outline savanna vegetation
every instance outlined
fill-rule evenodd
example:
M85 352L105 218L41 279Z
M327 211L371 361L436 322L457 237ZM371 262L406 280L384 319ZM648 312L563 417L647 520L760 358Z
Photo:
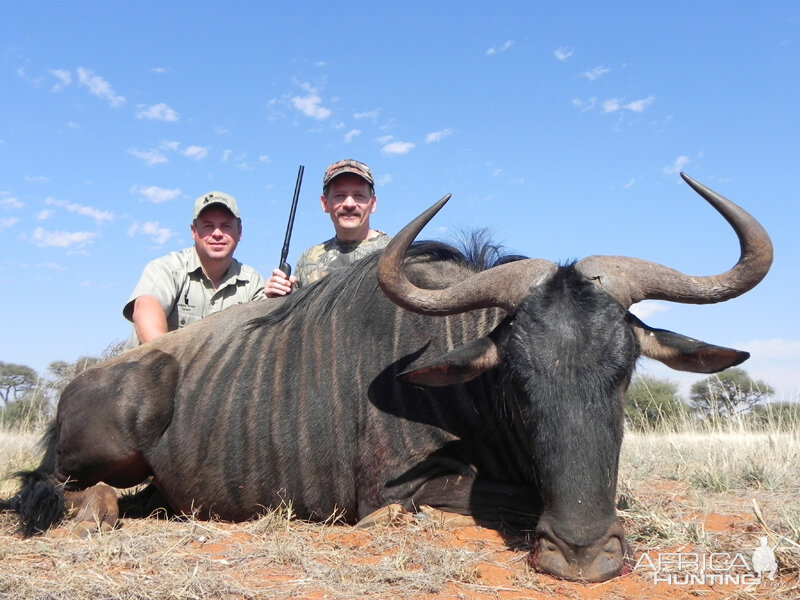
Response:
M335 516L325 525L291 520L291 506L284 506L252 522L237 524L198 521L190 515L173 521L157 515L144 519L124 519L120 528L83 541L70 537L68 525L27 541L16 535L14 518L0 513L0 599L188 598L254 599L259 598L620 598L776 598L786 600L800 597L800 404L769 402L774 390L765 382L752 380L744 370L736 367L693 384L688 398L682 398L676 384L666 380L637 376L626 396L626 434L620 461L617 504L629 541L630 572L611 581L590 586L559 581L531 570L526 557L534 549L529 531L504 534L476 527L447 528L424 516L364 531L335 525ZM15 471L35 467L39 459L37 440L62 387L81 370L120 349L111 347L100 357L53 363L44 378L23 366L0 362L0 498L9 497L16 489ZM749 566L762 537L766 537L779 567L774 581L765 576L756 584L716 583L658 584L649 566L660 557L672 557L660 572L684 577L693 567L676 563L676 557L741 557ZM741 563L725 572L742 572Z

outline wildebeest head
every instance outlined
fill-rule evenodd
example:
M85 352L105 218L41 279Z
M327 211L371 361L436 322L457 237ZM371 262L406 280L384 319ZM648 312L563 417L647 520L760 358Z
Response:
M409 383L427 386L444 386L469 381L487 370L498 369L504 384L504 393L516 402L522 416L517 431L526 439L544 509L537 525L538 550L533 561L540 570L568 579L599 581L615 576L622 568L625 549L624 536L614 506L623 423L623 399L638 357L643 354L676 369L702 373L713 373L747 360L749 353L707 344L669 331L650 328L627 311L632 304L647 299L699 304L719 302L739 296L754 287L768 272L772 259L772 245L766 232L747 212L684 174L682 178L729 222L740 240L741 256L735 267L718 276L694 277L642 259L610 256L591 256L562 267L543 259L523 259L494 267L444 289L419 289L404 273L403 258L410 243L449 198L449 194L405 227L384 250L376 272L383 292L400 307L426 315L450 315L487 307L500 307L509 315L492 333L410 369L399 377Z

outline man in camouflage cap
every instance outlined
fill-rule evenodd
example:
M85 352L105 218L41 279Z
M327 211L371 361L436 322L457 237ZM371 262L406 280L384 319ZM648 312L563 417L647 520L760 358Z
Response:
M288 278L280 269L275 269L267 282L266 293L268 297L283 296L290 293L294 287L299 287L312 283L336 270L348 267L354 262L373 252L383 249L391 238L386 233L370 228L370 215L376 210L377 200L374 189L374 178L368 166L354 159L344 159L330 165L323 175L323 190L320 199L322 210L330 215L335 231L334 237L303 252L297 261L296 274Z

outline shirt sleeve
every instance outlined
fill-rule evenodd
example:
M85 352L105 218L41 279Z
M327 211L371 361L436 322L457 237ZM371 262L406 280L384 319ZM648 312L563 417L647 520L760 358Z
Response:
M257 300L266 298L265 286L266 282L260 274L260 273L253 268L250 278L250 283L252 291L251 300Z
M131 322L133 317L133 304L138 297L148 295L156 297L166 315L170 314L176 302L179 290L174 277L176 267L168 257L163 257L149 262L141 274L140 278L123 309L123 316Z

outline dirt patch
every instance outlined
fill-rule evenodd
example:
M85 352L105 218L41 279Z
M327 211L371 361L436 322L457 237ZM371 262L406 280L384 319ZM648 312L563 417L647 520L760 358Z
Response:
M504 600L568 598L586 600L612 598L617 600L759 598L796 598L800 592L797 569L784 568L775 580L752 585L737 583L672 583L654 580L652 565L660 553L707 554L710 548L687 545L655 547L642 542L647 521L623 513L634 548L625 575L601 584L581 584L562 581L534 571L529 564L531 540L523 535L509 541L496 531L474 526L445 529L420 519L405 524L358 530L345 526L311 524L288 520L277 512L253 522L238 524L159 520L154 518L125 520L120 529L85 540L72 539L67 528L56 529L39 538L23 540L13 534L13 521L5 515L0 522L0 598L15 600L22 598L210 598L241 600L264 598L340 599L384 598ZM752 513L712 513L694 513L693 523L719 544L712 551L740 553L750 560L757 535L763 533ZM643 553L651 557L641 563Z

